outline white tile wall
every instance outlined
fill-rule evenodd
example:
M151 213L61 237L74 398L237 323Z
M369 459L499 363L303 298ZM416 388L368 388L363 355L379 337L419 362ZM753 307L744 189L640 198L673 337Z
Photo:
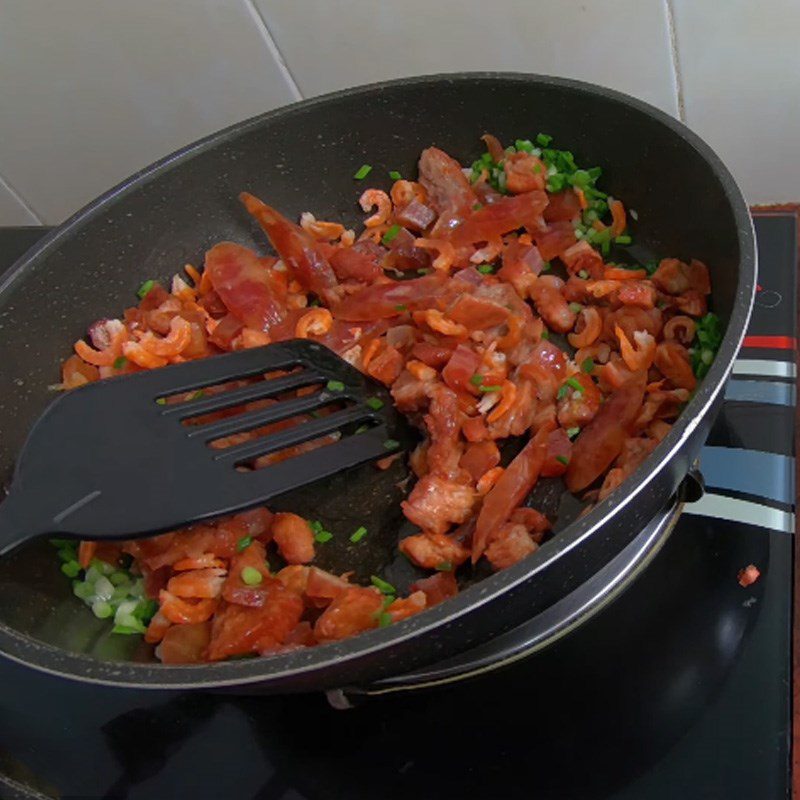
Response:
M240 0L2 0L0 14L0 171L42 217L51 222L60 220L126 176L180 146L238 120L296 99L270 49L250 5Z
M724 5L713 0L494 0L390 0L58 0L0 0L0 225L57 222L130 173L186 143L243 118L305 96L380 79L443 71L502 69L565 75L613 86L682 117L718 151L739 180L751 202L800 200L794 157L800 137L800 0L726 0Z
M13 226L21 226L38 225L42 222L4 179L0 175L0 225Z
M488 3L481 0L394 0L388 3L371 0L254 0L262 12L295 79L306 96L354 85L407 75L467 70L510 70L546 73L582 79L617 88L646 100L672 113L677 112L666 11L663 0L516 0Z
M768 0L756 4L750 0L670 0L673 4L679 68L685 104L685 121L715 149L733 172L751 203L800 201L800 15L800 2L796 0Z

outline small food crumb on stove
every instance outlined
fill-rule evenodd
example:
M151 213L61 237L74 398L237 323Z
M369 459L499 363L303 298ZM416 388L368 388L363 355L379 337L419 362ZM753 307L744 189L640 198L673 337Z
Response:
M759 569L755 565L751 564L739 571L737 578L739 584L743 587L749 586L757 581L761 574Z

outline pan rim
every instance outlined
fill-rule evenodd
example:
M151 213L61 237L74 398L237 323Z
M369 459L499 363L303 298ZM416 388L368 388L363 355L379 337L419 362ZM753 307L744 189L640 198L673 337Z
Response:
M739 254L739 271L736 298L720 349L708 374L671 431L640 467L621 485L628 490L618 496L616 491L583 518L575 521L529 557L515 565L494 574L442 604L391 627L370 631L351 639L294 652L247 660L195 665L170 665L107 661L56 647L0 623L0 653L19 663L58 676L102 685L154 689L206 689L278 681L359 659L451 623L526 582L598 532L612 518L643 495L669 465L719 397L730 374L749 322L756 288L757 260L753 222L741 191L720 158L697 134L659 108L615 90L582 81L531 73L482 71L434 74L378 82L325 94L272 110L230 126L175 151L124 180L75 213L19 259L0 283L0 300L28 270L45 258L56 246L117 201L177 165L275 119L284 118L346 98L375 94L396 86L413 87L470 81L536 83L603 97L644 114L670 129L699 153L715 175L732 210L737 227Z

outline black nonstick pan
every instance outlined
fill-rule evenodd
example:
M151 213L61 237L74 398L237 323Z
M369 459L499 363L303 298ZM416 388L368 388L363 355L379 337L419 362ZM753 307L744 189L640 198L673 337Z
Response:
M73 678L127 686L206 688L249 684L263 691L298 691L355 684L397 674L469 648L515 626L553 604L600 569L670 500L693 463L713 420L749 318L756 276L753 232L746 204L728 172L708 146L676 120L645 104L609 90L577 82L530 75L480 73L404 79L336 93L290 106L242 123L179 151L116 187L57 229L19 261L0 289L0 477L7 481L27 429L48 401L65 353L93 320L118 313L145 279L169 277L185 263L199 264L210 245L226 238L263 251L266 243L236 199L241 190L251 191L294 218L303 211L355 224L363 217L355 202L363 186L352 179L360 164L371 163L376 185L389 184L388 170L414 175L419 150L433 143L467 164L483 150L478 137L488 130L506 142L547 131L581 163L602 165L604 187L639 213L632 229L638 259L667 256L703 259L711 270L713 307L725 324L725 338L710 371L667 438L627 482L586 516L575 520L575 507L563 501L561 484L542 484L537 502L560 511L554 537L523 562L465 587L459 596L406 621L338 643L272 656L193 666L162 666L138 637L115 636L74 597L47 542L36 543L0 561L0 653L34 667ZM326 550L321 565L355 569L361 577L378 571L402 585L412 577L394 557L403 522L399 507L405 468L398 465L382 474L369 467L333 478L274 504L322 519L344 530L366 525L372 535L357 549L346 540ZM130 503L148 502L131 487Z

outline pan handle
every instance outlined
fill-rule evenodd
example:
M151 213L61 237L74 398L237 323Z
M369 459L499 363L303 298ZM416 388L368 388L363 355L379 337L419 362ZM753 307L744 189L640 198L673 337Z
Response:
M704 479L700 470L696 467L692 467L687 474L679 486L677 492L677 497L679 502L691 503L699 501L705 493L706 489Z

